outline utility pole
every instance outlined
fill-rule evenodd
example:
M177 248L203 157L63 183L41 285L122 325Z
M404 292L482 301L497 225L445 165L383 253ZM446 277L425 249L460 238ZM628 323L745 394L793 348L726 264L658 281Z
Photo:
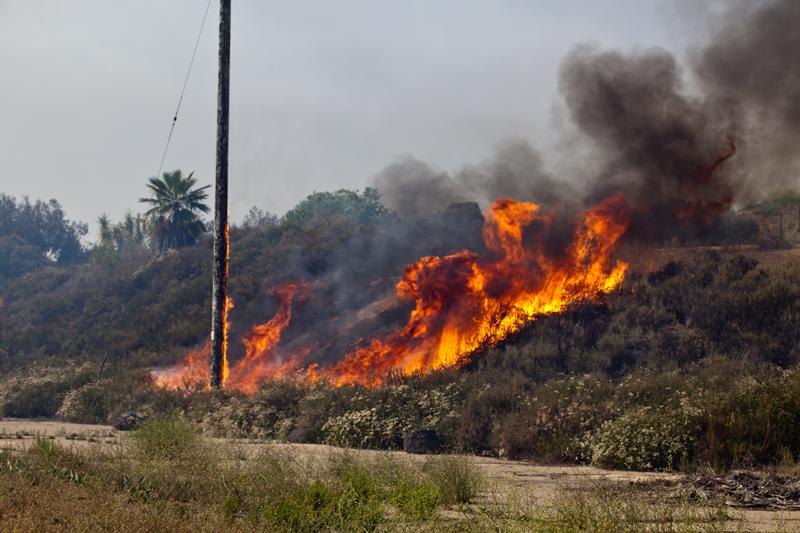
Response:
M229 125L230 68L231 4L231 0L221 0L219 34L219 58L217 120L214 238L212 277L212 310L211 329L210 388L219 390L222 386L227 364L227 289L229 250L228 217L228 147Z

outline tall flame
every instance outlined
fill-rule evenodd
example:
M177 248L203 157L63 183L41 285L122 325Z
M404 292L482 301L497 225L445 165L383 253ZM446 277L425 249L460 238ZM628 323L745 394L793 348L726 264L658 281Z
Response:
M414 300L415 306L404 328L386 338L374 340L367 346L353 352L329 369L320 372L339 385L359 383L371 386L380 385L389 371L398 371L405 375L457 365L478 348L496 343L516 332L525 324L538 316L562 311L571 303L611 291L622 282L627 265L623 261L611 265L611 252L627 226L627 204L622 196L614 196L585 212L575 231L572 241L559 253L549 253L540 241L551 238L553 214L542 214L537 204L506 199L496 201L490 209L482 234L492 257L485 258L467 250L443 257L425 257L409 267L397 287L398 298Z
M226 305L223 311L223 334L222 357L222 380L223 388L227 381L230 373L228 357L229 332L231 324L230 325L229 315L234 306L233 300L228 296L226 296Z
M294 373L301 362L298 358L300 354L289 357L284 361L273 359L274 351L280 341L282 332L289 324L292 314L292 302L299 290L304 295L309 285L301 283L289 283L269 290L269 293L280 298L279 309L273 318L266 323L253 326L243 339L246 350L246 356L230 369L226 360L224 365L223 388L249 393L255 392L260 384L267 380ZM152 370L152 376L157 387L177 390L185 390L208 389L210 372L208 356L211 344L207 340L203 348L189 351L183 359L173 367ZM226 337L231 325L227 314L233 307L233 301L228 297L225 316L224 329ZM308 350L303 350L301 354L307 354Z
M231 298L226 295L226 304L222 312L222 322L223 326L222 337L222 371L221 380L223 388L228 378L229 372L228 350L229 342L229 331L230 327L229 316L230 311L233 307L233 302ZM230 229L228 224L225 224L226 257L224 268L224 277L226 285L229 276L230 254Z
M207 390L210 386L210 355L211 349L210 340L207 339L202 348L190 350L179 363L171 367L151 370L151 374L157 387L178 390ZM223 315L224 320L223 325L223 371L222 375L223 387L228 378L229 372L227 357L227 338L230 327L229 312L234 306L233 300L228 295Z
M311 381L325 379L337 385L358 384L378 387L391 372L410 375L463 364L476 349L498 343L537 317L562 311L570 304L611 291L622 282L627 266L625 262L611 260L614 247L627 228L629 207L622 195L615 195L583 213L566 239L557 231L554 212L544 214L537 204L504 199L496 201L489 209L482 233L488 253L484 256L468 250L441 257L424 257L408 267L396 287L397 298L413 301L414 307L404 327L383 338L375 339L332 364L308 363L311 347L283 354L280 346L281 336L291 321L293 300L308 297L310 286L305 283L290 283L270 289L269 293L280 300L279 309L269 322L254 326L242 337L246 355L226 374L225 387L247 393L255 392L261 383L281 376L300 375ZM191 351L175 368L154 371L156 385L177 388L207 377L206 361Z
M306 283L288 283L281 286L273 288L268 291L271 295L279 297L280 301L279 308L275 315L266 323L253 326L248 333L244 335L242 341L246 349L244 358L234 367L226 384L226 388L234 389L247 393L255 392L261 383L269 379L280 377L295 371L299 362L299 355L290 358L286 361L281 361L274 357L276 349L281 339L282 333L288 325L292 317L292 302L299 292L301 296L305 296L310 288Z

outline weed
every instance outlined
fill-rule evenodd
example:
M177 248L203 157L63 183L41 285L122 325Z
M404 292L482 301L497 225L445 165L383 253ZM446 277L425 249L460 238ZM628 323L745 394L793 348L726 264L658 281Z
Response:
M437 486L441 502L446 505L461 504L469 503L477 497L484 485L484 478L479 470L468 458L461 456L440 456L428 460L425 465L425 469L429 477Z
M171 417L157 417L147 421L139 426L131 435L134 448L143 458L151 459L173 460L188 456L197 451L200 441L193 425L187 421Z

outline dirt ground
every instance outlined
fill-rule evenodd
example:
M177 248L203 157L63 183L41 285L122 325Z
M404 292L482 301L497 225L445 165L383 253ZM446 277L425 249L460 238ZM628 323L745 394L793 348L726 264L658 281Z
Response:
M560 488L567 486L577 488L599 481L624 483L643 482L675 482L681 480L681 475L669 473L614 471L585 466L563 466L541 465L529 462L470 456L471 460L483 470L490 487L499 494L513 492L515 488L527 491L537 499L546 500ZM124 432L117 432L110 426L62 423L55 421L0 420L0 449L23 449L35 442L36 436L51 438L60 444L70 447L97 446L118 446L124 438ZM741 509L732 509L731 514L735 519L734 530L755 531L800 531L800 511L781 511ZM224 441L232 442L254 453L266 445L290 450L298 454L324 457L338 449L324 445L276 443L259 443L247 441ZM424 461L425 457L396 452L359 450L352 453L367 454L393 454L414 460Z

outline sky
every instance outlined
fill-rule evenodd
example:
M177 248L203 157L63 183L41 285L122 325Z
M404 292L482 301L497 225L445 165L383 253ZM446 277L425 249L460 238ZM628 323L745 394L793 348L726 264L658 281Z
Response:
M557 90L559 60L574 46L583 42L626 51L661 46L682 57L702 32L690 0L336 0L233 0L230 156L230 215L240 221L252 205L280 215L311 192L368 186L385 166L410 155L446 171L483 160L504 140L524 138L547 155L563 122ZM102 212L117 220L129 209L140 210L147 177L155 176L207 0L0 0L0 193L60 201L70 218L93 223ZM193 170L202 185L214 182L218 0L214 0L164 169Z

